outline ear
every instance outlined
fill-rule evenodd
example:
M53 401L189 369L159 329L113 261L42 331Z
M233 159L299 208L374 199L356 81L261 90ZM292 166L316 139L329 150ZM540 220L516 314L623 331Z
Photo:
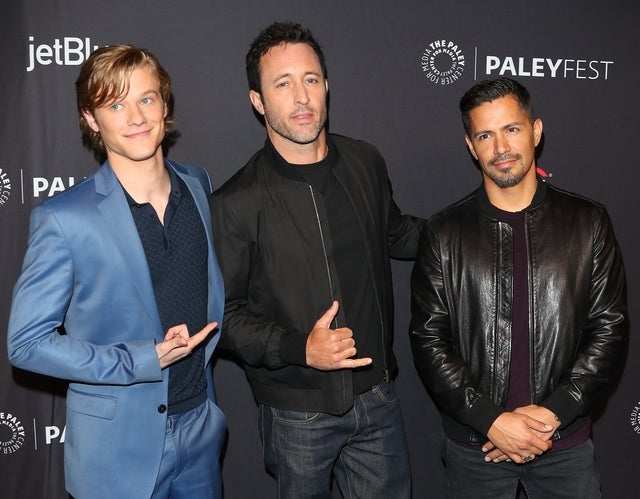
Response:
M249 96L252 104L258 113L264 116L265 115L264 106L262 100L261 94L259 92L252 90L249 91Z
M93 114L87 111L83 111L82 114L87 124L93 131L97 133L99 132L99 128L98 123L97 123Z
M535 146L537 147L541 139L543 130L543 124L541 120L542 119L536 119L533 124L533 130L534 134Z
M476 153L472 143L470 139L466 134L465 136L465 140L468 147L473 157L477 160L478 160L478 157Z

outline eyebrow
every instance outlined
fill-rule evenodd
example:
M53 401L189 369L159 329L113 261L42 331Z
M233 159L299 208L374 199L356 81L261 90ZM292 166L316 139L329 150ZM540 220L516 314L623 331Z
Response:
M504 130L514 126L521 126L525 123L522 121L515 121L507 124L499 128L499 130ZM493 132L493 130L480 130L473 133L473 137L476 138L480 135Z
M144 91L138 95L141 97L146 96L150 94L161 95L160 91L155 89L151 89Z
M292 77L292 73L290 72L285 72L275 77L272 81L272 83L274 83L282 79L283 78ZM307 76L312 75L317 77L321 79L322 77L322 73L314 70L310 70L305 72L304 72L303 76Z

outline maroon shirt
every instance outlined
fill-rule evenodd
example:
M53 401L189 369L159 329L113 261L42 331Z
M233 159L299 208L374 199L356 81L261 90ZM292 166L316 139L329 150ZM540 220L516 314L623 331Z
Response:
M518 407L532 404L531 396L530 375L530 347L528 277L528 261L524 211L513 213L500 210L496 208L496 215L500 221L508 224L512 227L513 239L513 280L511 346L511 355L506 410L511 411ZM561 450L581 444L590 438L591 426L589 422L575 432L568 436L554 441L552 450Z

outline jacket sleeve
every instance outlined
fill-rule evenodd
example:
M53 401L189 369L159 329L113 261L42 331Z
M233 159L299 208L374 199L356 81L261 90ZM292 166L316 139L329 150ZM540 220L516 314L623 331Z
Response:
M593 250L591 276L591 285L589 293L589 307L585 321L581 328L581 341L572 367L551 394L541 404L555 413L562 423L562 427L569 425L576 417L587 414L591 408L594 398L600 390L611 378L624 356L627 348L629 327L627 311L625 271L619 246L616 239L611 221L606 211L602 209L599 219L594 223Z
M257 285L249 289L254 255L257 249L247 223L242 222L230 201L216 192L210 201L216 251L225 284L225 307L222 333L218 347L232 354L246 364L274 369L283 367L290 364L306 365L306 335L288 334L286 330L275 322L257 313L250 311L247 305L250 299L249 292L258 294L262 292Z
M395 202L392 195L392 188L388 180L389 190L388 231L388 237L389 253L392 258L399 259L408 259L413 260L416 255L421 229L426 221L422 218L402 213L400 209Z
M95 290L96 297L74 297L74 282L76 278L73 259L65 235L54 214L47 208L41 205L34 208L31 217L29 244L25 257L22 272L15 286L10 315L7 339L9 361L17 367L42 374L76 382L122 385L140 382L162 381L162 374L158 360L153 337L145 340L106 343L110 333L106 321L96 317L96 322L82 325L92 331L63 331L67 311L70 306L86 306L107 290ZM89 337L98 337L106 339L104 345L89 341ZM83 305L72 305L72 301L83 300Z
M428 223L422 231L416 260L411 277L411 303L410 340L416 368L425 386L436 404L450 416L462 423L485 435L494 421L505 410L492 402L489 396L478 389L476 381L462 358L458 353L452 325L454 321L449 309L448 294L450 290L447 285L438 238Z

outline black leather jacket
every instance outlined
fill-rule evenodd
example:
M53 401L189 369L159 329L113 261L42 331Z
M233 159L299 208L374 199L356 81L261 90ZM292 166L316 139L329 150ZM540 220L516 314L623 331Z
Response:
M242 361L255 398L262 403L283 409L342 414L353 405L351 370L321 371L306 366L306 340L315 323L336 299L342 304L340 285L332 255L332 243L322 197L278 156L268 140L265 147L256 153L245 166L213 195L212 204L215 246L225 282L226 299L224 325L219 347L232 353ZM332 171L348 194L360 223L379 312L378 330L370 333L379 335L384 349L384 366L380 366L380 379L396 370L396 361L392 352L393 300L389 257L414 259L423 220L401 214L392 197L384 161L376 149L367 143L335 135L328 135L329 146L338 159ZM345 326L344 313L340 309L333 328Z
M497 221L483 185L477 191L432 217L423 231L412 277L412 315L410 334L415 364L424 383L441 412L445 431L452 439L468 444L483 444L491 424L502 413L507 393L510 358L511 316L512 241L510 225ZM625 351L628 335L625 276L622 259L609 216L603 206L582 197L562 191L539 180L536 194L524 217L529 265L529 317L531 364L530 382L532 403L546 407L556 414L563 424L555 438L572 433L587 421L594 396L608 380Z

